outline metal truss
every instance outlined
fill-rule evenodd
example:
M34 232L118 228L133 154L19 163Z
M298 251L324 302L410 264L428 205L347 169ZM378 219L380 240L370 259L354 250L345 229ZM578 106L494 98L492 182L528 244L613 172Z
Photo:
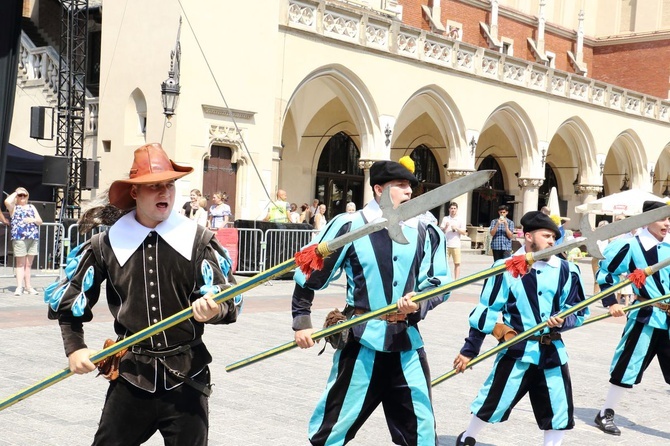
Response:
M80 216L81 188L81 170L83 162L83 152L85 131L86 61L87 54L88 0L61 0L62 7L61 18L60 52L58 90L58 111L56 156L63 156L68 158L68 185L56 189L56 203L60 222L65 217L76 218Z

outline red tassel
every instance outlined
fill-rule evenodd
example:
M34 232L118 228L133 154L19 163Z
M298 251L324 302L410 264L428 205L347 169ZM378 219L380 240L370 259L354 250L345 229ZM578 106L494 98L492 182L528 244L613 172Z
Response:
M525 275L528 271L528 265L525 255L516 255L506 260L505 262L507 271L512 274L512 276L516 278Z
M632 284L636 286L638 289L642 287L646 281L647 275L644 270L645 269L639 269L639 268L634 271L628 275L627 279L631 280Z
M316 270L322 270L324 262L317 249L318 245L314 244L306 247L295 254L295 260L297 265L306 277L308 279L312 272Z

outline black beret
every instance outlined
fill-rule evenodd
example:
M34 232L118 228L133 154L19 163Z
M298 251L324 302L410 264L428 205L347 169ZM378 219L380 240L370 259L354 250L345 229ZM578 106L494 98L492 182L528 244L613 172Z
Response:
M408 180L413 188L419 184L417 178L404 166L397 162L391 161L376 161L370 168L370 185L373 186L378 184L382 185L390 181L397 180Z
M523 227L524 232L529 232L540 229L546 229L554 232L556 239L560 238L561 235L558 227L550 217L540 211L530 211L523 216L520 222Z
M665 206L666 206L666 203L658 201L645 201L643 204L643 212L645 212Z

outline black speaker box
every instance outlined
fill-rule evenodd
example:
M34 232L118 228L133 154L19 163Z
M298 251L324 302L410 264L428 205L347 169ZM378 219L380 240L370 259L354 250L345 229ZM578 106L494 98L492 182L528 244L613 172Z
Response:
M85 159L82 161L80 174L81 188L84 189L90 189L99 187L99 168L100 162L89 159Z
M44 223L55 223L56 214L56 202L32 201L31 199L28 203L34 205Z
M37 106L33 106L31 109L30 134L30 137L36 139L45 139L45 129L46 107Z
M69 169L67 157L57 156L44 156L42 176L42 184L49 186L58 186L62 187L68 184Z

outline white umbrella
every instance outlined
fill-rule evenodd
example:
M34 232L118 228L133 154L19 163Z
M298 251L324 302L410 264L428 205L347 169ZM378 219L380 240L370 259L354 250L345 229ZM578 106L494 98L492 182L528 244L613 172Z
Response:
M635 215L642 212L642 206L645 201L655 201L666 202L667 200L645 191L638 189L632 189L609 195L600 199L574 207L577 213L586 213L604 215L613 215L617 214L630 215Z
M549 209L551 213L551 215L560 215L559 202L558 195L556 187L552 187L549 194L547 206Z

